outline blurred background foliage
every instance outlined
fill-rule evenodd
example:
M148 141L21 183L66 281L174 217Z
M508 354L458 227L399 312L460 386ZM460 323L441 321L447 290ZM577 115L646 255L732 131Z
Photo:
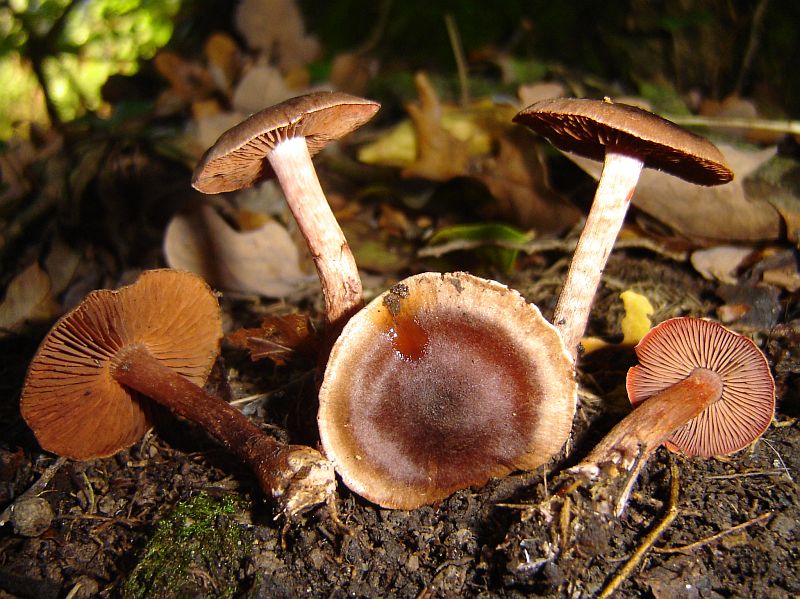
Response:
M757 98L764 113L800 113L800 77L792 65L800 64L797 24L800 20L800 3L793 0L706 0L597 2L590 0L556 3L545 0L511 0L487 3L480 0L329 1L299 0L309 32L319 37L325 54L317 67L323 74L333 57L344 51L364 51L380 60L383 73L395 68L408 73L420 68L453 73L455 65L443 15L450 14L456 24L474 76L495 75L498 54L509 58L508 66L534 78L553 68L579 71L583 77L596 77L615 83L629 93L646 95L665 88L684 93L697 89L707 97L720 98L734 93ZM235 34L231 22L236 3L230 0L7 0L0 2L0 138L8 138L18 123L49 120L56 124L90 113L109 114L100 92L105 81L114 74L132 75L163 45L183 53L198 52L209 33L222 30Z
M131 75L137 71L141 60L149 58L171 38L173 30L173 19L180 6L180 0L10 0L0 3L0 125L0 136L8 137L17 122L49 120L56 123L73 119L90 111L102 111L100 89L110 75L119 73Z

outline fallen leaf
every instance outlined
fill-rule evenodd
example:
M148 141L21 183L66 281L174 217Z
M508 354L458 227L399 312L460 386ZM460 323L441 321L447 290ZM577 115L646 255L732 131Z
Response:
M200 116L194 120L190 133L197 143L198 148L201 152L213 145L220 136L226 131L246 118L245 113L231 112L219 112L219 113L204 115Z
M167 262L172 268L191 271L203 277L213 286L226 291L247 294L257 294L269 297L284 297L313 282L317 278L301 271L299 264L299 251L286 229L275 221L268 222L258 229L241 232L234 229L208 204L203 204L194 210L176 215L170 222L165 233L164 251Z
M573 225L580 218L580 211L550 189L543 161L529 133L509 122L514 111L510 106L481 101L466 108L442 104L425 73L418 73L415 80L420 101L406 106L412 121L399 124L388 133L359 151L359 159L366 163L401 167L405 177L419 177L436 181L446 181L461 176L472 177L485 185L496 201L483 215L489 220L507 220L522 228L534 228L537 232L559 233Z
M501 223L475 223L463 225L455 225L438 230L430 239L428 245L434 246L450 244L454 251L460 249L467 249L476 253L484 264L490 264L504 272L510 272L514 267L519 250L502 247L501 242L508 242L521 245L531 240L532 234Z
M578 209L551 189L544 163L528 132L519 127L513 127L497 138L497 156L489 157L479 163L474 176L486 186L497 202L489 209L488 218L508 220L523 228L534 229L540 233L559 233L569 228L577 222L581 214Z
M306 35L304 22L299 8L293 0L242 0L237 6L234 17L236 28L245 40L250 48L264 52L269 62L277 64L283 72L299 65L304 65L312 61L319 54L319 42L312 36Z
M153 62L156 71L169 82L172 92L186 103L205 97L214 87L211 77L205 68L197 62L186 60L176 53L168 50L162 50L154 57Z
M723 322L729 323L735 321L738 326L752 328L758 330L768 330L775 326L783 310L779 299L780 293L777 288L765 285L722 285L716 290L716 294L726 303L718 309L718 314ZM735 320L727 320L732 317Z
M59 307L52 294L50 276L35 262L14 277L7 286L5 297L0 305L0 338L20 331L27 322L43 322L51 320L59 313Z
M631 346L636 345L652 327L652 323L649 316L653 314L654 309L648 298L630 289L621 293L620 297L623 302L625 313L620 325L623 335L623 340L621 344Z
M228 335L227 339L231 344L249 350L251 359L255 361L266 358L279 365L284 365L294 355L314 356L318 348L318 340L308 314L293 313L282 316L268 316L263 319L259 328L247 328L236 330Z
M770 203L780 214L786 226L786 236L796 247L800 247L800 166L796 160L780 156L776 156L765 163L744 182L745 189L750 196L762 199Z
M436 93L426 75L420 72L415 77L415 83L419 97L419 103L409 103L406 107L414 127L417 143L415 160L403 170L403 177L419 177L437 181L444 181L468 173L469 152L464 142L456 137L442 126L442 106Z
M58 296L66 289L75 276L81 261L81 257L80 253L66 243L60 236L56 236L53 241L49 252L44 262L45 269L50 278L50 282L51 292L53 296Z
M208 73L218 89L228 94L238 76L241 65L241 57L239 48L231 36L222 32L215 32L210 35L204 45L204 52L208 65Z
M796 266L788 265L772 269L765 270L762 275L762 281L767 284L778 286L792 293L796 292L800 287L800 275L797 270Z
M731 183L714 187L697 186L671 175L651 169L644 169L632 200L634 206L690 239L701 240L750 241L779 239L782 229L780 216L770 203L761 198L753 198L747 193L744 181L763 164L775 155L776 147L759 150L744 150L725 144L717 144L736 177ZM597 180L602 170L602 162L564 153L574 162Z
M540 81L532 84L524 84L519 87L517 91L517 95L520 101L521 107L527 107L537 102L548 99L563 97L566 93L566 88L561 83L555 82L544 82Z
M620 294L625 312L620 324L624 339L615 347L631 347L637 344L652 327L652 323L649 317L654 311L652 304L646 297L630 289ZM614 345L598 337L585 337L580 341L583 348L583 355L587 355L600 349Z
M753 253L752 248L725 245L702 249L693 252L691 256L691 262L696 271L707 280L716 280L723 283L735 284L738 279L736 273L747 257Z
M277 104L295 95L287 86L280 71L274 67L265 65L256 65L247 70L237 84L232 99L232 105L235 112L250 114L269 106Z

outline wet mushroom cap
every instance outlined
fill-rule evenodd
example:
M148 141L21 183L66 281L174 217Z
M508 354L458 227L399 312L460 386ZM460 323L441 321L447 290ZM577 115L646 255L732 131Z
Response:
M569 434L576 404L576 389L572 361L555 329L516 292L498 283L462 273L425 273L403 280L369 304L349 321L333 348L320 391L319 429L323 446L348 488L384 507L410 509L440 500L457 490L487 482L489 478L520 469L533 469L559 452Z
M271 177L273 173L267 157L276 145L284 140L295 137L305 137L309 152L313 156L329 143L350 133L372 118L380 107L380 103L339 92L317 92L290 99L256 113L223 134L203 156L193 173L192 186L204 193L219 193L237 190Z
M773 418L775 403L775 386L766 358L752 341L717 323L697 318L675 318L663 322L652 329L635 348L640 364L630 369L627 376L627 392L633 405L637 405L657 393L684 379L698 367L713 371L720 377L723 388L721 397L697 416L675 431L666 444L671 450L693 457L697 456L708 457L731 454L749 445L765 431Z
M113 359L118 350L131 344L140 344L164 364L198 385L203 385L218 354L222 331L218 302L206 283L191 273L163 269L144 272L135 283L117 290L100 290L90 293L82 303L58 321L41 344L28 370L21 397L21 412L43 449L74 459L89 459L111 455L139 440L149 426L148 411L138 395L113 379L111 368Z
M607 147L621 153L628 153L642 159L646 167L664 171L698 185L719 185L733 180L733 174L717 147L709 141L651 112L626 104L588 99L558 99L540 101L520 111L513 120L528 127L546 138L557 148L603 162Z

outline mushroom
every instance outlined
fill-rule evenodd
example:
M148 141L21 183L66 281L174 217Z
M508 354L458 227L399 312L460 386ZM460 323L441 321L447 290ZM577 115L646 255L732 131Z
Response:
M272 496L289 518L326 500L336 490L332 465L317 451L303 446L286 445L271 438L228 403L205 392L202 387L218 354L222 330L218 301L204 281L191 273L163 269L144 272L134 284L113 291L100 289L89 294L82 303L58 320L41 344L27 372L20 402L22 415L44 450L77 460L109 456L139 441L150 424L150 408L143 395L203 428L231 452L252 466L265 492Z
M621 513L635 477L651 453L662 444L689 457L708 457L731 454L747 446L763 434L773 418L775 403L775 385L765 356L751 340L714 322L692 317L681 317L664 321L646 334L635 348L640 364L630 369L627 376L627 392L635 409L611 430L580 464L570 470L594 479L603 471L620 469L633 472L618 504L617 513Z
M699 185L715 185L730 182L733 176L720 152L711 142L645 110L625 104L587 99L551 99L535 103L519 112L513 120L530 128L547 139L559 149L605 162L591 209L580 237L556 307L553 320L575 357L587 324L593 298L609 255L622 224L642 168L647 167L659 169Z
M323 449L350 490L386 508L411 509L440 500L457 490L478 485L514 470L529 470L543 464L561 449L569 434L577 399L572 360L556 330L520 294L496 282L459 272L450 274L422 273L401 281L367 305L348 322L333 347L320 391L319 427Z
M329 339L334 339L348 318L363 306L361 282L353 255L324 195L310 158L330 142L350 133L374 116L381 105L376 102L337 92L317 92L290 99L254 114L222 135L200 160L192 176L192 186L204 193L218 193L234 191L275 175L283 188L288 204L307 243L320 278L324 297Z

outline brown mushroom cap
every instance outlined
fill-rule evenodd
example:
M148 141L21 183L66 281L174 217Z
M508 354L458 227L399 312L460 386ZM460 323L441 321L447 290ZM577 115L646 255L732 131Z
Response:
M137 394L114 380L111 373L111 362L118 349L139 343L164 364L198 385L203 385L218 354L222 331L220 311L216 298L202 279L190 273L163 269L144 272L134 284L113 291L100 290L90 293L81 304L60 319L42 342L28 370L21 397L21 413L43 448L56 454L80 460L111 455L139 440L150 425L147 410Z
M323 446L348 488L384 507L409 509L440 500L459 489L485 483L488 479L518 469L533 469L559 452L569 434L576 404L576 389L572 361L555 329L520 294L498 283L462 273L422 273L402 281L370 303L349 321L333 348L320 391L319 426Z
M607 147L613 147L616 151L640 157L646 166L664 171L698 185L719 185L733 180L733 174L717 147L709 141L655 114L631 105L588 99L549 99L535 103L519 112L513 120L530 128L547 139L557 148L596 160L603 161Z
M720 377L723 387L721 397L697 416L674 432L666 445L673 450L691 457L699 456L708 457L733 453L747 446L764 432L773 418L775 402L775 386L766 358L752 341L714 322L696 318L683 317L666 320L649 331L635 348L640 364L630 369L627 376L627 389L629 398L633 405L637 405L657 393L684 379L698 367L713 371Z
M273 171L266 158L276 145L287 138L305 137L309 152L313 156L329 143L348 134L362 125L374 115L380 107L380 103L338 92L316 92L290 99L256 113L223 134L203 156L193 173L192 186L204 193L219 193L237 190L272 176Z

